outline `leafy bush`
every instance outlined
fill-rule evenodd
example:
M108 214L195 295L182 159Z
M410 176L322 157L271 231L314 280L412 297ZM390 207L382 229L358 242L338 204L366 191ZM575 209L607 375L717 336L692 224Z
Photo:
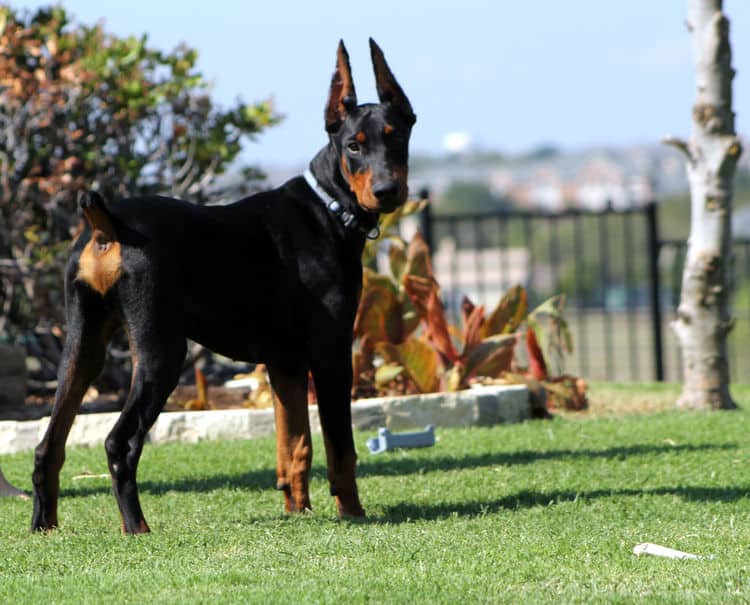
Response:
M100 24L92 26L73 24L65 10L58 6L25 13L0 4L0 305L3 309L0 338L13 339L37 326L59 330L62 324L62 269L69 239L78 220L74 204L77 190L94 187L110 197L166 192L196 201L206 200L217 176L241 153L243 141L279 120L269 101L252 104L238 103L226 109L218 108L210 96L208 85L196 68L197 52L185 44L168 53L149 47L146 36L121 38L106 32Z

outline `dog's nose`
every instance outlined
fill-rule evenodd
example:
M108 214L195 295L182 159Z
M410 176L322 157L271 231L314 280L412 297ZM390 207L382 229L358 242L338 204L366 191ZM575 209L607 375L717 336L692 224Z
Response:
M376 198L381 199L393 196L397 194L399 190L399 182L395 179L390 181L385 181L374 184L372 190Z

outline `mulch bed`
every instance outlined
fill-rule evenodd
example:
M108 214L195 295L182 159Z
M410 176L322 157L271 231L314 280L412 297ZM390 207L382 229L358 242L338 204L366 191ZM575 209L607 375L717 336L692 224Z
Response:
M209 404L209 409L240 409L254 407L248 404L248 390L239 388L230 389L222 386L209 386L207 392ZM178 385L170 396L165 406L164 411L184 411L191 408L185 406L188 402L193 401L197 398L197 390L195 385Z
M17 421L34 420L50 415L53 401L53 396L44 397L36 395L31 395L26 398L24 403L0 405L0 420L10 420ZM248 391L244 389L229 389L222 386L208 386L209 409L241 409L254 407L248 403L247 395ZM116 393L101 393L92 401L83 403L79 413L93 413L112 412L121 410L124 401L122 397ZM170 396L163 411L191 411L191 407L186 407L187 403L197 398L197 391L195 385L179 385Z

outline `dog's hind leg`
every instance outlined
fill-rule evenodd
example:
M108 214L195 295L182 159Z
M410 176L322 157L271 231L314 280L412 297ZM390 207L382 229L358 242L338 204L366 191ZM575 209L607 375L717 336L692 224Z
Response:
M268 365L267 369L274 394L274 403L276 430L277 462L277 489L283 491L287 512L303 512L311 508L309 493L309 477L312 459L312 453L307 396L308 372L306 368L287 369L276 365Z
M356 459L352 428L351 403L352 370L351 356L347 347L336 358L318 359L312 369L318 401L318 409L326 448L328 476L331 493L335 498L338 511L340 516L362 517L366 514L360 503L355 477Z
M131 345L133 368L131 389L121 414L105 441L105 447L114 492L121 516L123 534L138 534L150 531L140 504L136 479L138 465L146 436L178 381L186 351L186 341L179 333L165 326L157 332L152 325L146 327L139 325L136 329L130 324L128 333Z
M91 383L102 370L107 343L118 324L116 314L107 301L81 284L69 284L67 300L68 332L58 372L58 383L51 418L44 436L35 451L33 478L33 512L31 530L48 530L58 525L57 507L59 488L59 474L65 458L65 443L74 419L80 407L82 398Z

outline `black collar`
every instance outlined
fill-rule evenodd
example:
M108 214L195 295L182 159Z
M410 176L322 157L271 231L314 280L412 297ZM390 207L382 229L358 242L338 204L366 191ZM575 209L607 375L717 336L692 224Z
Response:
M322 188L309 168L308 168L303 175L306 182L332 214L340 218L345 227L355 230L365 235L369 239L374 240L380 236L380 230L377 224L373 227L369 228L361 224L355 214L345 209L341 203L332 197Z

